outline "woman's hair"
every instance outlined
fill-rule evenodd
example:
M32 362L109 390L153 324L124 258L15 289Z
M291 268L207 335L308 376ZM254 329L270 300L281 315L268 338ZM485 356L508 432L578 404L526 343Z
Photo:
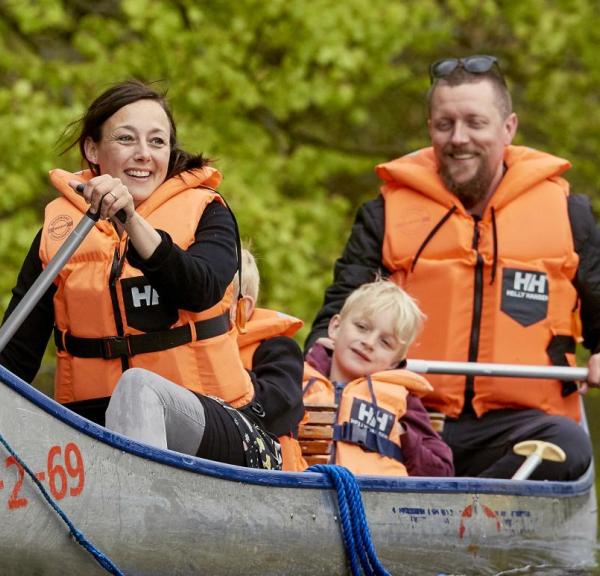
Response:
M379 313L384 312L395 323L395 335L401 344L400 355L404 357L409 347L414 341L420 332L426 317L419 308L415 300L402 289L389 280L379 280L371 283L364 284L350 294L346 300L339 314L342 319L348 314L353 313L362 317L368 319Z
M78 132L77 136L64 148L63 153L78 145L81 155L85 160L94 175L99 175L99 166L87 160L85 152L85 142L88 137L98 144L102 137L102 128L106 120L123 107L141 100L151 100L156 102L164 109L170 124L170 156L166 179L170 178L190 169L201 168L209 162L201 154L194 155L177 148L177 133L174 119L166 98L166 92L160 92L154 89L149 85L137 80L128 80L116 84L107 89L93 101L84 115L66 128L66 133Z

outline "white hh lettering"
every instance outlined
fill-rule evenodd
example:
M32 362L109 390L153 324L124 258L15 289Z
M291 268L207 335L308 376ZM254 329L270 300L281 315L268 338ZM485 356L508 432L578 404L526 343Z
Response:
M375 415L373 406L365 403L361 403L359 407L358 420L367 424L369 426L371 421Z
M384 433L387 429L388 424L390 417L390 415L384 412L378 412L376 417L379 424L379 430Z
M519 271L515 271L514 283L513 286L515 290L520 290L528 292L536 292L539 294L545 294L546 282L546 276L543 274L523 273Z
M157 305L159 301L159 297L157 292L153 289L151 285L145 285L142 292L138 287L132 287L131 291L133 302L134 307L138 308L142 306L145 301L145 306Z

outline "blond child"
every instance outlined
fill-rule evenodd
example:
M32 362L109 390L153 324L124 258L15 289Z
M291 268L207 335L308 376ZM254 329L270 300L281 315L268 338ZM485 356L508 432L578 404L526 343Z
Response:
M349 296L339 314L335 315L329 323L328 334L333 350L331 358L321 346L307 356L304 379L304 401L306 405L334 403L337 407L336 423L333 427L333 445L330 462L343 465L358 474L430 476L453 476L452 454L449 448L431 426L428 415L419 398L432 388L421 376L400 368L411 345L422 328L424 317L413 299L393 282L377 281L360 287Z

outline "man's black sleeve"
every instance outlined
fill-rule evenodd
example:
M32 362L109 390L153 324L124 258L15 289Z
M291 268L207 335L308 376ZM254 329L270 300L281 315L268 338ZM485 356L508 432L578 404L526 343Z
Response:
M53 297L56 291L56 285L52 284L38 302L13 336L0 355L0 363L12 372L27 382L31 382L38 372L54 323ZM43 270L39 254L41 235L41 229L36 236L24 261L18 276L16 285L12 291L12 297L4 316L3 324L22 299Z
M335 262L333 283L326 289L323 305L317 314L305 343L305 353L318 338L327 335L327 328L331 317L338 313L348 295L354 290L363 284L376 280L379 275L386 276L390 273L382 265L382 250L384 231L384 208L383 197L379 196L375 199L367 202L359 209L348 240L341 257Z
M584 346L594 352L600 352L600 228L597 226L589 199L583 195L569 195L568 200L568 209L574 241L576 251L580 259L578 268L574 283L579 295L581 303L581 316L584 342Z

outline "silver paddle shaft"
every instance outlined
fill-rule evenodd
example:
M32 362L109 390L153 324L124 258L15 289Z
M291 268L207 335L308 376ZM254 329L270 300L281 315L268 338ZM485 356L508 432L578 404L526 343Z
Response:
M480 363L441 361L417 360L407 360L407 368L411 371L424 374L445 374L475 376L484 376L549 379L566 381L587 380L588 368L553 366L521 365L513 364Z
M88 233L95 226L95 221L87 212L76 227L69 235L43 272L41 273L0 329L0 353L2 351L38 302L43 296L63 267L77 249Z

